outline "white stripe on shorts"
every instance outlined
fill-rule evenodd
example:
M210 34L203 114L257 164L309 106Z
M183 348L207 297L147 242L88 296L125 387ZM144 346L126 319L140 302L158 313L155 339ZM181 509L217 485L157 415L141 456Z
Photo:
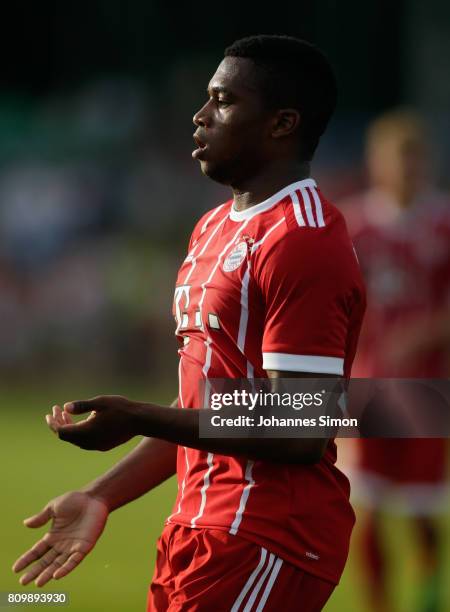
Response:
M256 568L255 568L245 584L237 599L235 601L232 608L231 607L231 612L238 612L239 608L247 594L252 586L258 575L261 571L265 563L267 555L267 550L262 547L260 560Z

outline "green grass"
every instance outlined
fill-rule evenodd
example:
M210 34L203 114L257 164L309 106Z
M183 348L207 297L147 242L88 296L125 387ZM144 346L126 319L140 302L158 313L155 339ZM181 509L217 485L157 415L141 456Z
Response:
M49 499L71 489L76 489L109 467L129 450L135 443L131 443L108 453L88 453L60 442L47 430L43 417L49 406L58 401L91 396L104 390L83 385L72 385L68 396L61 384L57 391L16 389L2 392L0 413L1 439L0 458L1 462L0 481L1 500L0 591L37 592L35 586L21 587L11 569L12 562L36 541L46 529L31 530L22 526L22 519L40 510ZM51 582L42 590L55 592L64 591L70 596L70 604L65 609L75 612L96 612L111 611L130 612L144 610L147 590L152 576L155 553L155 543L173 503L176 487L173 478L156 490L113 514L102 537L94 550L74 572L60 582ZM414 591L410 586L416 582L417 566L411 534L406 523L400 519L390 519L385 522L393 568L392 590L401 610L412 611ZM356 529L353 539L351 555L343 579L326 608L326 612L364 612L366 609L359 564L356 553L358 534ZM107 393L119 392L137 399L150 398L155 401L169 402L172 394L158 391L152 393L142 388L115 387L109 386ZM447 542L450 535L450 521L446 520L445 528ZM447 554L446 567L450 568Z

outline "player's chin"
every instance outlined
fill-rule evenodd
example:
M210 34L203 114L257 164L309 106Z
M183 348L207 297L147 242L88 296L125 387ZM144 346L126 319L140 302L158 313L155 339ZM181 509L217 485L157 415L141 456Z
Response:
M203 160L199 160L202 173L209 178L219 183L229 185L231 180L229 169L225 166L227 165L211 160L201 159Z

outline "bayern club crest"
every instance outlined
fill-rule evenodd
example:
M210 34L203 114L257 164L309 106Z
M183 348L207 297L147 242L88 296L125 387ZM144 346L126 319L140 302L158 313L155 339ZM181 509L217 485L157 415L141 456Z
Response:
M226 272L231 272L237 269L242 263L246 257L248 247L246 242L240 242L228 255L224 261L223 266L223 270Z

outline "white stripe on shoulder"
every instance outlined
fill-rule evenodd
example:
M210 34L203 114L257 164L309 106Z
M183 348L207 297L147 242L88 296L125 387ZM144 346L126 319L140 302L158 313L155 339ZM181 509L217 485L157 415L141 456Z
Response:
M230 612L238 612L239 608L258 575L261 571L265 563L267 555L267 550L262 547L260 560L256 568L255 568L245 584L237 599L236 599Z
M318 222L318 226L320 227L324 227L325 223L323 215L322 205L319 194L318 193L315 187L311 187L310 189L315 204L316 216Z
M310 227L316 227L316 223L313 214L312 210L310 197L306 187L300 187L300 191L302 196L303 202L308 223Z
M291 194L291 198L293 206L295 217L299 226L305 226L305 222L300 208L300 205L297 193L295 191Z
M278 558L274 565L273 569L270 576L265 589L263 593L260 601L256 609L256 612L262 612L263 609L269 596L281 567L283 560Z
M229 218L233 221L237 222L247 220L252 218L256 215L271 209L274 206L286 197L291 195L292 192L298 189L309 187L315 187L316 183L313 179L307 178L289 185L279 191L268 199L242 211L237 211L234 207L234 200L231 206L229 214Z

